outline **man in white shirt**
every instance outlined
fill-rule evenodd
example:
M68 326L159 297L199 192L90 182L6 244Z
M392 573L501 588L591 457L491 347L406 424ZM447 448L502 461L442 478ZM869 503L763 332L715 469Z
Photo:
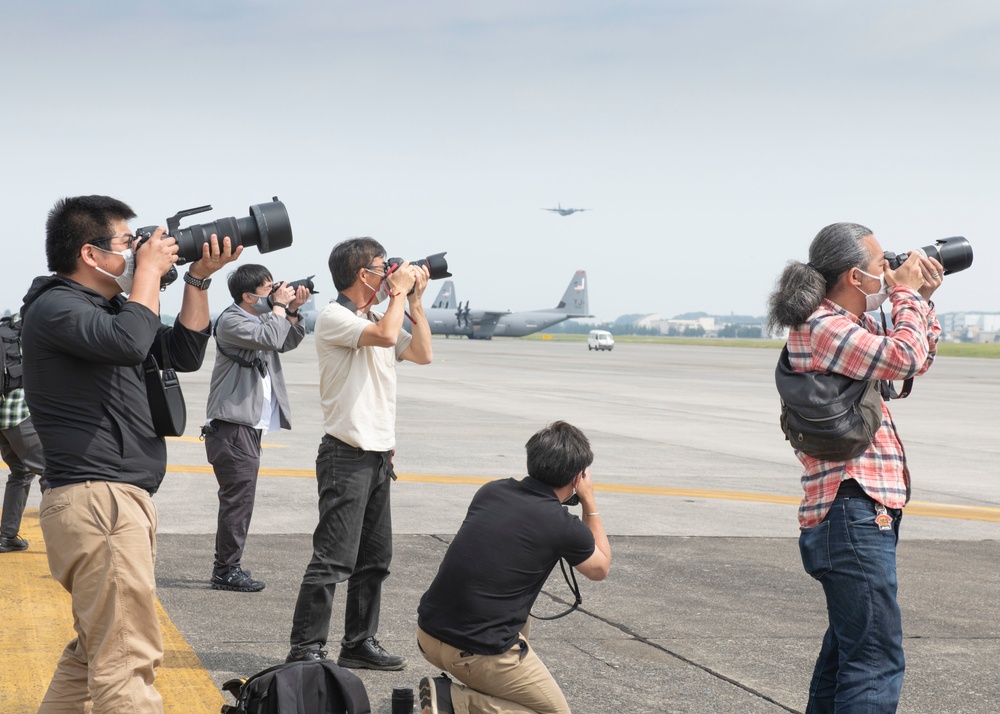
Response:
M320 392L325 434L318 451L319 522L313 536L313 555L302 580L294 613L288 661L324 659L336 584L348 580L348 588L344 630L338 662L339 666L383 670L404 669L406 658L388 653L375 638L379 618L381 589L391 558L390 482L396 478L391 460L395 443L396 365L403 360L426 365L432 361L431 333L421 303L429 276L426 266L412 266L407 261L388 266L384 248L372 238L355 238L337 244L330 255L329 266L339 296L318 315L315 332L320 372ZM388 306L382 316L370 308L388 297ZM412 325L412 336L402 328L406 308Z

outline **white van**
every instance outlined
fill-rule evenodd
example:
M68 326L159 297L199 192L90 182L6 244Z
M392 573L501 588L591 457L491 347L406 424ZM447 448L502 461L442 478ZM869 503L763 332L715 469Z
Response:
M614 338L610 332L602 330L591 330L588 336L588 350L612 350L614 346Z

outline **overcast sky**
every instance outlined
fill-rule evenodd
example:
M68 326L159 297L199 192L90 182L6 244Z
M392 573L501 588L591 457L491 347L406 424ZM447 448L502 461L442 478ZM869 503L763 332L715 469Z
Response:
M51 205L62 196L101 193L123 199L139 214L132 227L160 223L180 209L211 203L215 210L199 219L247 215L248 206L278 196L289 208L294 246L264 255L251 248L242 260L266 264L279 280L315 275L323 303L335 295L325 262L334 243L349 236L372 235L392 254L412 259L447 250L459 299L475 308L519 310L554 306L576 269L589 272L591 312L604 321L626 313L763 314L768 294L786 259L805 260L808 242L827 223L846 220L867 224L886 249L900 251L963 234L975 248L975 266L948 279L935 297L940 310L1000 310L998 291L989 276L997 263L1000 148L1000 4L986 0L920 1L684 0L515 0L501 3L297 0L40 1L4 4L0 14L0 97L4 130L0 179L5 217L0 308L16 309L32 277L46 272L43 225ZM163 312L176 312L182 290L178 282L163 295ZM222 279L211 290L213 311L230 301ZM593 210L563 217L539 209L559 204ZM429 286L428 305L440 286Z

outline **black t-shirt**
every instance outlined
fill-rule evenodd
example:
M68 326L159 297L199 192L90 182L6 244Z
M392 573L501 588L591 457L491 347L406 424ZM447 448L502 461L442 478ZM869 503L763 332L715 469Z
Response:
M589 528L562 506L550 487L530 476L520 481L509 479L490 482L478 491L471 502L466 518L447 551L435 579L421 600L418 610L418 624L425 632L450 645L475 654L501 654L515 644L537 596L560 556L572 566L580 564L594 553L595 541Z

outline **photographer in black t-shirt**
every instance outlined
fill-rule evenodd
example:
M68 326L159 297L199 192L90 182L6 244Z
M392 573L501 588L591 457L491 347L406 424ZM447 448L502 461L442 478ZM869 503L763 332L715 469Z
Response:
M528 643L528 616L534 602L555 564L562 558L591 580L602 580L610 573L611 549L597 510L589 470L594 457L586 436L577 428L560 420L534 434L526 444L528 477L519 481L512 479L489 482L477 492L432 584L422 598L418 610L418 645L426 660L462 682L454 685L447 676L421 679L420 698L423 712L450 714L455 711L501 710L507 712L566 714L571 711L558 685ZM576 492L582 507L583 522L561 505Z

